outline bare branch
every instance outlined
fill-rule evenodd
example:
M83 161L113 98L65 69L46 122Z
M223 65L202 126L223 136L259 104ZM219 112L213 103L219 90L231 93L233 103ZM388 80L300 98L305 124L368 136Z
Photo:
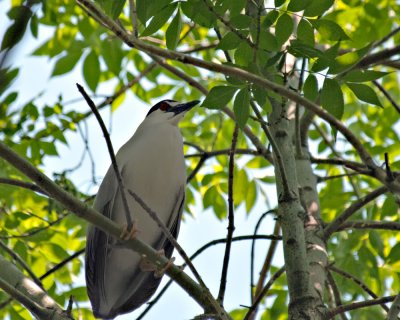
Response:
M394 296L390 296L379 298L372 300L368 300L360 302L354 302L346 305L340 306L334 309L328 311L326 315L326 319L328 320L333 318L338 314L367 307L377 305L381 305L385 303L393 301L397 296L393 295Z
M331 288L332 288L333 294L335 301L335 305L338 307L342 305L343 305L340 295L340 293L336 283L331 273L328 270L327 275L327 279ZM347 320L347 318L345 314L341 312L340 316L342 320Z
M372 82L382 93L388 100L399 114L400 114L400 106L393 98L389 93L377 80L373 80Z
M328 268L338 274L339 274L344 277L351 280L355 283L363 290L368 293L371 297L377 299L378 297L365 283L356 277L345 271L338 268L333 265L329 265ZM384 304L381 305L381 306L384 310L389 311L389 308Z
M253 312L257 309L263 298L266 295L273 284L285 271L285 267L281 267L278 271L273 274L269 280L260 293L256 298L252 305L249 309L244 319L245 320L249 320Z
M35 184L33 183L20 180L5 178L0 177L0 184L6 184L20 187L31 190L35 192L37 192L47 196L47 193Z
M219 292L217 301L222 305L223 305L224 298L226 287L228 269L230 256L233 233L235 229L234 218L234 204L233 193L234 165L235 167L234 160L235 152L239 130L238 126L236 123L233 134L229 159L228 187L228 225L227 229L228 231L224 257L221 275Z
M381 195L387 192L389 190L384 186L383 186L376 189L368 194L362 198L354 202L340 215L334 220L330 223L327 226L324 230L323 238L326 240L336 231L339 229L342 224L356 212L364 206L370 202L374 200Z
M337 231L341 231L347 229L376 229L387 230L400 231L400 224L399 222L391 221L375 221L359 220L355 220L357 221L351 220L353 221L348 221L341 224L341 225Z
M87 94L83 87L78 84L76 84L80 93L82 94L86 101L96 118L100 126L107 145L108 150L112 163L115 175L116 176L119 188L121 191L121 196L125 212L127 223L127 229L130 230L133 226L132 218L130 214L130 209L126 197L126 190L122 178L121 173L119 170L114 150L111 140L106 127L96 106Z

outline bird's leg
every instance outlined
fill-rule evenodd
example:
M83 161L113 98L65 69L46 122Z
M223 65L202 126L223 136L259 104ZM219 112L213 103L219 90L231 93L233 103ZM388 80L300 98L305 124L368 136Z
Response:
M153 262L149 261L146 257L142 257L141 261L140 262L140 269L143 271L154 271L154 276L157 278L161 278L170 267L172 266L174 261L175 261L175 257L169 259L165 266L161 268L156 266ZM161 256L165 256L165 253L163 249L157 251L157 255L161 257Z
M128 225L126 224L123 225L123 229L120 235L120 238L125 241L136 238L137 234L141 231L137 228L137 220L135 219L134 218L131 228L128 228Z

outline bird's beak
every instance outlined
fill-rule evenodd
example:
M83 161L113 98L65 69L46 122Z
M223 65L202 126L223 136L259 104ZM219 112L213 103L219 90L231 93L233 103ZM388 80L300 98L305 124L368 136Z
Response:
M184 103L177 105L169 110L169 112L173 112L176 115L180 114L189 110L195 106L196 105L200 103L199 99L191 102Z

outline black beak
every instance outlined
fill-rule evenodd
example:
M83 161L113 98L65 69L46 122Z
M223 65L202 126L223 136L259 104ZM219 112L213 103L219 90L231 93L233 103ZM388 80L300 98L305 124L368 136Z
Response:
M196 105L200 103L199 99L194 101L188 102L187 103L183 103L169 109L168 112L172 112L176 115L187 111L194 107Z

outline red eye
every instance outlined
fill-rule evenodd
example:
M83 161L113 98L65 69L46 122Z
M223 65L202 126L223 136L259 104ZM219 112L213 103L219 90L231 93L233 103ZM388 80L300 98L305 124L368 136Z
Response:
M169 108L170 107L167 103L163 102L162 102L159 107L159 109L163 111L167 111Z

